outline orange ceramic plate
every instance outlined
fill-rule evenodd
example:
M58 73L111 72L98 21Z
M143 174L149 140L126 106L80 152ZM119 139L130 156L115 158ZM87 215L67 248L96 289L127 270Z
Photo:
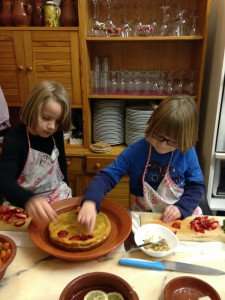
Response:
M215 289L206 282L197 278L189 276L182 276L173 279L167 283L165 287L163 296L163 300L196 300L207 296L212 300L221 300L220 296L219 295Z
M49 239L48 232L48 227L47 225L41 229L37 229L35 225L31 223L28 229L29 234L31 239L36 246L47 253L56 257L67 260L72 261L85 261L95 259L99 257L103 256L107 254L115 249L125 241L129 235L131 228L132 223L131 218L127 210L118 204L108 201L104 201L101 206L101 211L107 215L111 222L111 232L109 236L105 242L97 247L93 249L88 250L79 252L73 252L58 248L51 243ZM64 212L69 210L73 208L79 204L77 198L73 198L66 200L62 200L52 205L58 212Z

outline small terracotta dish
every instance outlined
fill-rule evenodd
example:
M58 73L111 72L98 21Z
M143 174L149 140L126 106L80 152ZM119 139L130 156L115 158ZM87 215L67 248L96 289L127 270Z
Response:
M5 273L7 268L13 260L16 254L16 245L14 241L12 239L5 235L0 234L0 279L2 279Z
M183 276L175 278L168 282L164 289L162 299L165 300L197 300L202 298L203 297L209 297L210 300L221 300L220 296L219 295L215 289L206 282L197 278L189 276Z
M59 300L83 300L85 295L89 292L93 290L101 290L107 293L111 292L115 292L119 293L123 296L125 300L139 300L139 299L136 293L132 288L125 280L118 276L110 273L102 272L91 272L93 273L88 273L80 276L71 281L64 289L61 294Z

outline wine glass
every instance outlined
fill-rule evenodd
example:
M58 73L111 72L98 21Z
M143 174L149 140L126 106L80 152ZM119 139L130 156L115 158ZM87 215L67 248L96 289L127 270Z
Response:
M165 36L169 34L169 28L170 16L169 9L170 11L170 6L166 5L161 6L160 8L162 11L162 23L160 29L160 34L163 36Z
M111 15L111 8L112 0L105 0L106 2L107 12L107 16L105 24L106 30L106 35L109 36L113 33L114 33L116 27L112 20Z
M126 37L125 38L130 36L132 31L132 27L130 25L128 21L128 16L127 9L129 0L123 0L123 17L124 19L122 27L122 33L121 31L122 37Z
M91 29L91 33L92 35L96 35L96 30L98 26L97 27L98 21L97 10L98 0L92 0L93 9L92 24Z
M95 36L100 35L102 35L105 31L105 24L104 22L100 22L99 19L98 12L98 8L99 0L90 0L92 1L93 9L92 23L91 27L90 34Z
M187 24L187 21L185 17L186 11L185 9L180 9L180 11L179 9L176 17L175 28L174 32L176 36L182 36L186 34L187 32L186 28Z
M188 34L193 35L197 35L198 33L198 16L193 14L193 15L190 16L190 23L191 21L190 28L190 33Z

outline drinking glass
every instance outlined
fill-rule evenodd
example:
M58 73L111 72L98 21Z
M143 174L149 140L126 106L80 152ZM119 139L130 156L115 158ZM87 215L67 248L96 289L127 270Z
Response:
M91 83L92 90L94 93L98 93L100 89L100 73L93 70L91 72L91 80L92 78Z
M129 94L130 93L134 92L134 72L132 71L127 71L125 74L126 86L126 90Z
M174 90L173 87L173 74L171 73L167 73L166 88L165 92L166 92L167 95L173 95Z
M111 93L115 93L117 92L119 87L118 76L117 77L118 73L117 71L111 71L110 74L110 91Z
M118 77L118 86L119 92L123 94L124 92L125 94L126 88L126 79L125 81L126 74L125 76L126 71L120 71L118 75L119 79Z
M161 71L159 72L158 87L158 94L162 95L165 94L167 86L166 75L167 74L163 71Z
M174 77L174 84L173 86L174 90L174 94L178 95L183 93L183 72L176 72L175 76Z
M148 71L144 71L143 74L143 93L145 94L149 94L151 90L152 85L151 83L150 76L150 72Z
M184 74L184 84L183 88L184 92L190 95L194 95L195 91L195 82L196 72L194 71L189 71Z
M134 89L135 93L139 94L141 92L142 88L142 72L138 71L134 71L136 72L133 72L134 76Z

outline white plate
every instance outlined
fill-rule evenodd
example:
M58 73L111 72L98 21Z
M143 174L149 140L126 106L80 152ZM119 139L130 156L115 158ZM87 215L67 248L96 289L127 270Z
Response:
M153 242L155 238L155 242L156 241L162 238L164 238L168 244L170 250L166 251L155 251L152 249L147 249L143 247L140 248L144 253L150 256L155 257L164 257L172 254L176 249L179 243L177 236L169 229L159 224L145 224L138 228L136 232L135 233L134 239L136 244L139 245L143 244L148 238L153 237Z

